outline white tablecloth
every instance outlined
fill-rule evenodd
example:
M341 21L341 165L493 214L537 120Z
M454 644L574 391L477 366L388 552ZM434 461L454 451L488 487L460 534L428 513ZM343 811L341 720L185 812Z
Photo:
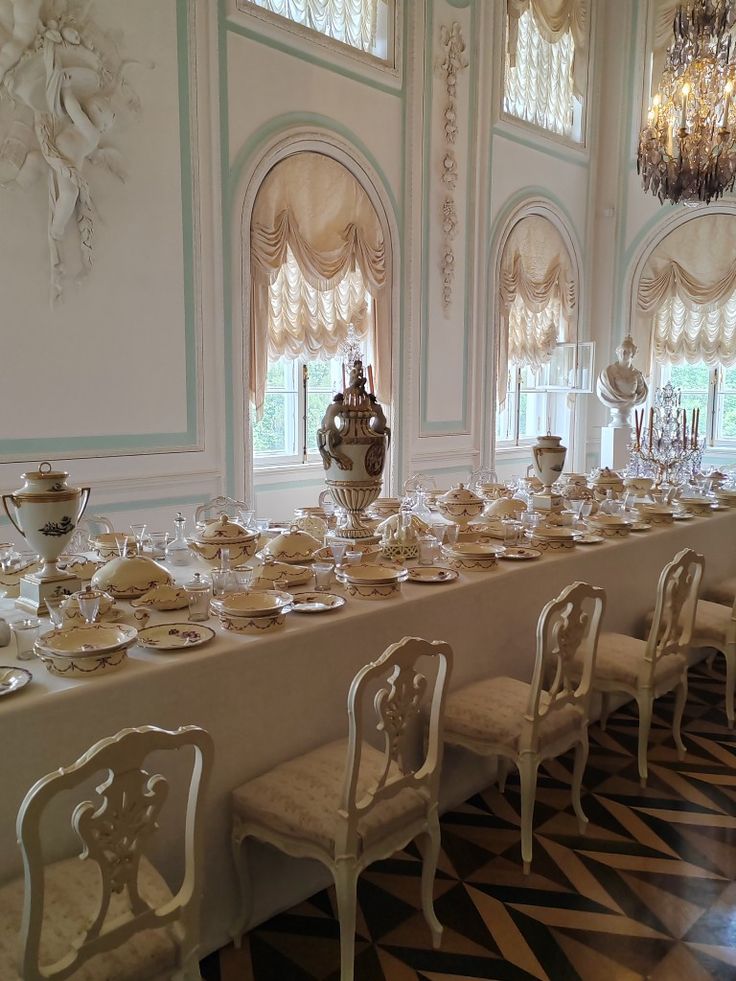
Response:
M456 652L452 688L486 675L510 674L528 680L534 653L534 630L541 607L571 581L582 580L605 587L608 599L604 630L640 630L642 617L652 606L660 568L680 549L689 545L706 555L706 583L736 573L736 511L731 511L556 555L525 563L501 563L490 572L461 574L459 582L437 586L404 584L401 598L377 602L350 600L342 611L324 616L289 615L284 629L259 637L221 633L210 645L176 654L158 654L133 647L127 668L111 676L77 681L54 678L37 662L24 662L34 673L33 683L20 693L0 699L0 882L20 872L20 856L15 840L15 816L25 792L37 778L63 764L69 764L95 741L126 726L153 724L171 728L192 723L206 727L215 740L216 758L205 811L206 863L203 915L203 951L210 951L227 941L234 908L235 882L229 848L230 790L279 762L346 733L346 695L354 672L405 634L449 641ZM263 849L256 854L257 913L260 919L306 896L319 882L312 864L281 859ZM487 764L447 754L443 782L445 803L454 804L487 783ZM74 838L54 827L50 834L52 854L69 849ZM176 867L171 834L160 857L169 868ZM13 647L0 649L0 664L16 664Z

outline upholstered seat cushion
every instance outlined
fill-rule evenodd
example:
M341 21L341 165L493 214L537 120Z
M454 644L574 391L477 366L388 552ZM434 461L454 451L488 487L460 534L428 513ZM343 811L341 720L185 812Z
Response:
M693 633L693 644L695 645L706 642L720 648L726 643L727 635L732 625L732 605L724 605L699 599Z
M453 734L484 742L507 746L514 751L519 750L522 731L530 725L525 719L530 689L529 684L509 677L494 677L477 682L455 692L447 698L445 706L445 739L451 743ZM539 748L556 743L567 735L572 738L581 725L581 709L568 703L544 717L538 727Z
M347 740L342 740L328 744L295 759L279 765L270 771L242 785L233 792L233 808L240 817L284 834L307 840L320 846L329 852L333 851L347 758ZM359 821L358 831L364 847L392 829L423 815L426 807L422 798L413 788L406 787L393 797L376 803ZM364 743L362 751L357 797L358 801L377 784L384 771L384 754Z
M612 633L603 633L599 638L593 683L595 688L596 679L622 684L630 688L636 688L643 675L645 664L646 641L622 634ZM655 667L654 678L655 685L659 686L670 681L675 685L686 662L684 656L677 654L668 654L658 659Z
M100 871L95 862L75 857L46 866L44 923L41 941L41 965L53 963L69 952L72 944L92 923L99 908L100 888ZM138 932L119 948L96 956L72 975L75 981L147 981L154 978L168 977L177 964L177 946L165 928ZM24 892L23 879L17 879L0 888L0 980L18 981L19 936ZM164 881L144 857L140 866L139 885L142 896L153 906L159 906L171 899L171 893ZM107 923L124 913L126 908L123 896L113 894Z
M722 604L732 607L736 596L736 576L735 576L712 585L705 590L705 594L709 599L715 603Z

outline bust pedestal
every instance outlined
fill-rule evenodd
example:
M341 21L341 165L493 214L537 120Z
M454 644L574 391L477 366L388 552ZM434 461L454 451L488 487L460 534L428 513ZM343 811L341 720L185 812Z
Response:
M619 470L627 466L629 461L631 434L631 425L619 426L609 425L601 428L601 458L600 465L615 470Z

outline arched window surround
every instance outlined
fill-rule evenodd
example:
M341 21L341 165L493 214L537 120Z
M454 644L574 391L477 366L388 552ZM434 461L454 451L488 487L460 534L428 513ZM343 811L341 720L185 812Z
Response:
M577 291L577 320L575 331L580 334L581 311L585 309L586 297L585 285L582 275L582 249L572 222L555 203L542 195L530 194L510 205L496 220L489 257L489 271L490 297L486 349L486 372L491 374L486 387L489 400L484 407L483 415L487 429L481 436L490 462L496 458L496 419L498 399L497 384L497 369L501 327L503 319L499 293L502 260L511 232L522 219L531 216L546 218L559 233L568 252L571 270ZM581 428L582 420L577 420L576 433Z
M378 216L386 246L387 266L391 275L390 298L390 320L392 355L391 381L392 405L388 407L390 422L402 415L402 394L398 382L400 331L400 267L398 223L387 188L375 168L354 144L326 128L317 126L287 128L273 136L254 153L243 167L232 190L230 240L231 262L229 289L232 314L232 334L229 354L233 394L233 457L235 490L247 499L253 499L253 460L249 396L250 346L248 342L251 316L250 281L251 248L250 235L251 217L258 190L269 171L279 162L294 154L306 151L324 154L347 168L363 187ZM393 484L401 442L395 439L392 443L392 454L385 476L386 486Z

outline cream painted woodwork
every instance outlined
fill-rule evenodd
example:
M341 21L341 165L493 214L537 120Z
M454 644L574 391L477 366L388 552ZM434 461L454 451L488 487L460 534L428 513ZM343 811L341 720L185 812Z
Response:
M172 732L149 726L126 729L98 741L71 766L61 767L36 782L23 799L17 817L17 833L25 870L24 884L12 882L0 888L0 972L4 980L59 981L73 976L110 981L131 977L134 964L136 979L188 981L199 979L199 931L203 848L201 809L215 749L207 732L191 725ZM163 775L143 769L150 754L192 749L193 755L183 823L184 868L179 889L174 894L146 856L151 840L158 834L171 786ZM63 795L72 795L79 801L72 811L71 825L77 838L77 856L47 865L43 845L49 829L43 818L49 812ZM90 793L89 780L105 776L94 789L95 799L85 799Z
M359 671L350 687L348 697L349 739L318 748L278 767L233 790L233 855L240 881L242 913L232 930L237 946L253 912L251 890L242 845L251 836L295 857L316 859L330 870L336 886L341 942L341 981L353 980L358 876L368 865L390 856L418 837L422 838L423 864L421 890L423 913L432 934L433 946L439 948L443 930L433 908L433 885L440 849L438 799L442 754L442 732L445 691L452 670L453 652L447 643L405 637ZM424 706L428 717L426 737L419 723ZM367 741L377 733L382 746L379 750ZM365 709L370 695L374 710L373 715Z
M692 647L712 648L724 655L726 662L725 706L729 728L734 728L735 715L734 708L734 695L736 688L736 596L735 581L731 580L730 596L733 597L733 605L699 599L693 628ZM723 589L719 590L711 590L719 593L719 598L723 598Z
M530 872L533 840L533 815L539 765L575 748L572 801L582 835L588 822L581 805L581 786L588 755L589 710L598 638L605 605L605 590L578 581L564 589L557 598L546 604L539 617L536 634L536 653L531 683L501 676L488 677L450 695L447 702L445 721L445 738L448 743L468 749L478 755L499 757L499 787L503 793L508 761L518 768L521 786L521 849L525 874ZM583 669L573 684L571 669L575 658Z

